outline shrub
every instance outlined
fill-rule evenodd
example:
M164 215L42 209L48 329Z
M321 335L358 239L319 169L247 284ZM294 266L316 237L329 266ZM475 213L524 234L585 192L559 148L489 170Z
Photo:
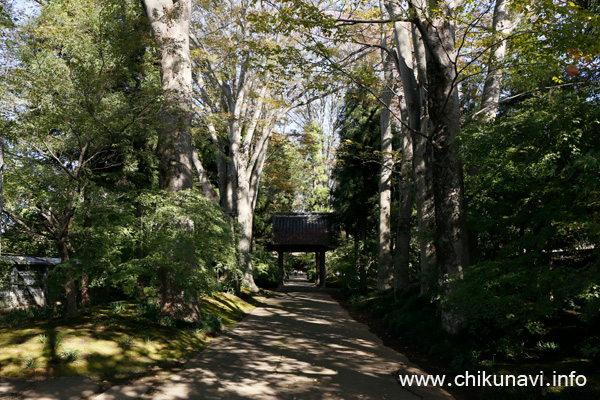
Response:
M112 311L116 314L123 314L123 313L126 309L126 305L121 301L116 301L111 304Z
M13 309L4 314L0 319L0 323L12 326L18 323L26 321L43 319L47 319L59 316L65 316L65 308L62 306L53 307L49 306L43 307L34 307Z
M79 357L79 351L76 349L69 348L65 348L60 352L60 356L64 362L69 363L75 362Z
M36 368L37 366L37 359L34 357L30 357L25 359L23 365L26 370L32 370Z
M133 336L127 336L120 338L118 341L119 347L123 348L124 349L128 349L132 346L134 338Z
M138 305L137 310L138 315L151 321L159 321L162 315L162 311L160 306L157 301L153 300L147 300L143 301Z

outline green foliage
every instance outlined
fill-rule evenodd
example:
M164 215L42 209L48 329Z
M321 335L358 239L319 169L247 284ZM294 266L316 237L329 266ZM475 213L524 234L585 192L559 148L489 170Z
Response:
M33 321L39 319L46 319L65 315L65 308L62 306L51 307L50 305L45 307L33 307L12 309L0 315L0 324L4 324L8 326L12 326L16 324L21 323L24 321Z
M473 265L465 271L464 279L450 296L449 303L463 318L465 328L480 338L508 337L514 343L520 343L524 338L545 334L541 324L569 304L585 304L591 309L585 318L592 320L599 310L594 305L594 292L590 285L598 279L598 265L594 258L594 248L599 241L600 220L598 211L600 158L600 142L597 132L600 115L596 97L587 96L594 88L580 87L573 89L554 90L530 96L506 107L495 123L469 129L463 135L463 154L467 170L478 171L466 177L466 189L469 200L469 223L476 241L472 254Z
M252 254L253 260L253 275L255 283L262 288L276 288L278 285L278 279L279 273L277 256L268 251L259 245ZM285 264L288 268L289 268L289 264Z
M131 248L125 239L137 223L133 201L141 189L150 189L157 184L154 152L157 108L160 98L160 76L149 47L151 43L141 4L135 1L105 1L100 4L87 0L57 0L43 4L39 16L20 29L22 41L18 46L19 62L10 72L7 83L18 104L7 123L7 162L9 167L5 172L5 188L8 231L5 235L4 248L13 253L59 255L65 262L52 271L53 293L60 294L60 288L67 280L77 278L84 269L92 277L92 286L107 286L106 278L109 270L119 264Z
M365 241L361 241L356 238L341 239L340 245L328 254L327 268L329 273L336 276L340 287L343 293L347 294L364 291L368 287L375 285L376 281L377 244L373 237Z
M324 146L325 136L319 127L315 122L311 122L303 127L303 132L296 135L298 138L297 150L301 158L296 180L297 194L302 204L300 210L311 212L324 212L329 211L329 200L330 194L327 185L327 177L325 174L325 165Z
M219 316L215 316L210 314L204 314L201 323L201 330L206 333L218 333L223 329L222 320Z
M394 304L394 307L389 308L384 318L393 334L399 335L419 345L429 347L430 354L442 354L449 353L452 346L448 340L448 336L443 330L439 322L439 313L437 305L428 299L411 292L402 292L399 297L391 298L393 296L390 292L386 297L380 299L381 305L384 306L385 302Z
M337 152L337 162L332 175L338 183L333 192L333 207L341 219L344 229L353 235L360 236L363 240L367 233L375 229L375 221L366 210L373 210L377 203L379 165L372 156L373 150L379 148L380 127L379 122L379 115L380 105L364 90L357 89L348 93L339 120L341 145Z
M72 348L65 348L59 354L63 362L67 363L72 363L78 360L79 359L80 351L76 349Z
M26 358L23 363L23 367L27 370L33 370L38 366L36 357L28 357L30 358Z
M579 350L581 355L586 358L596 360L600 360L600 336L595 336L587 338L583 342Z
M548 342L544 341L538 341L536 344L535 348L540 351L543 352L555 352L560 347L555 342L551 341Z
M235 262L236 256L236 239L232 232L232 222L215 203L208 200L198 193L190 190L176 193L143 193L138 197L139 229L134 231L130 228L124 239L137 249L137 253L110 271L112 283L120 285L128 294L135 296L139 291L139 282L145 282L145 289L148 295L155 294L167 274L184 291L190 300L201 294L210 292L218 288L220 276L225 275L232 281L238 273Z
M529 322L538 321L555 312L556 304L561 302L554 298L552 293L558 294L566 280L559 270L543 266L535 267L535 258L519 257L518 260L505 260L481 262L470 267L465 273L464 282L460 283L450 296L449 301L464 318L465 327L472 333L482 337L493 337L504 334L517 337L528 333L527 327Z
M118 314L122 314L126 309L126 305L121 301L116 301L111 304L111 306L113 313Z
M137 311L138 315L150 321L158 321L160 318L162 313L162 309L157 301L147 300L141 302L138 306Z
M134 338L133 336L126 335L124 336L118 340L118 346L124 349L128 349L132 346Z
M336 268L341 275L342 285L351 288L359 286L361 291L366 291L373 272L377 251L375 236L378 218L377 210L378 202L378 177L380 168L379 159L374 153L379 148L380 134L380 104L364 89L354 88L347 93L338 121L341 144L336 153L336 162L333 172L333 178L337 183L332 194L332 204L342 228L352 239L332 257L334 266L339 261Z

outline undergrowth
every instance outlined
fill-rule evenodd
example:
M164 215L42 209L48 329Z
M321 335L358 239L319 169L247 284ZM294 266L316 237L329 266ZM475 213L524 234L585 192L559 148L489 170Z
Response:
M573 370L587 377L587 384L582 387L549 387L545 385L521 387L483 387L480 397L487 400L518 400L553 399L557 400L578 399L600 399L600 381L597 358L584 360L583 356L597 357L600 346L597 335L586 337L583 333L579 342L572 332L591 329L576 318L549 319L545 321L525 324L527 328L511 335L501 331L487 330L485 334L478 335L466 330L457 335L450 335L443 330L440 321L440 304L413 292L394 293L376 291L371 293L345 292L346 301L353 307L365 310L373 316L382 318L390 334L399 337L413 348L438 359L442 359L458 374L484 372L491 374L537 374L543 370L547 379L555 371L559 374L566 374Z

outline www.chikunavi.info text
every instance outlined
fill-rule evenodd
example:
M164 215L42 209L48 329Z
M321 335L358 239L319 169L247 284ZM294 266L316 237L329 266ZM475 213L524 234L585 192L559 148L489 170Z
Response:
M398 380L401 385L406 386L449 386L486 387L533 386L537 387L578 386L585 386L587 382L587 378L583 375L577 374L577 371L572 371L568 374L559 374L554 371L550 374L546 374L542 371L538 374L524 375L496 374L491 374L484 371L478 371L474 373L465 372L464 374L458 374L452 378L445 375L428 375L406 374L398 374Z

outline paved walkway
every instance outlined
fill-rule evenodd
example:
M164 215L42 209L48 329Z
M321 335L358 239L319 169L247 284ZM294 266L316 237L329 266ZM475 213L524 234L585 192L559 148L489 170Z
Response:
M266 301L265 305L256 309L235 327L216 339L201 353L187 364L185 370L174 375L155 392L152 398L156 400L195 399L253 399L262 400L295 399L453 399L448 393L438 388L401 387L396 378L398 369L403 374L424 374L403 355L382 345L381 341L364 325L354 321L344 309L326 293L321 291L293 291L287 286L285 291L277 293ZM294 290L304 285L298 280L293 280Z
M307 399L311 400L396 399L400 400L425 399L453 399L448 393L437 387L402 387L396 379L396 375L425 374L415 365L410 363L404 355L384 346L376 336L369 332L367 326L354 321L343 308L324 291L315 288L304 279L295 277L282 290L266 300L265 306L257 308L241 322L215 339L203 352L187 363L184 370L173 375L153 393L145 383L115 386L103 393L95 394L101 389L86 377L53 378L36 380L14 380L0 377L0 398L19 400L77 400L83 398L95 400L131 400L139 398L161 400L188 399L251 400Z

